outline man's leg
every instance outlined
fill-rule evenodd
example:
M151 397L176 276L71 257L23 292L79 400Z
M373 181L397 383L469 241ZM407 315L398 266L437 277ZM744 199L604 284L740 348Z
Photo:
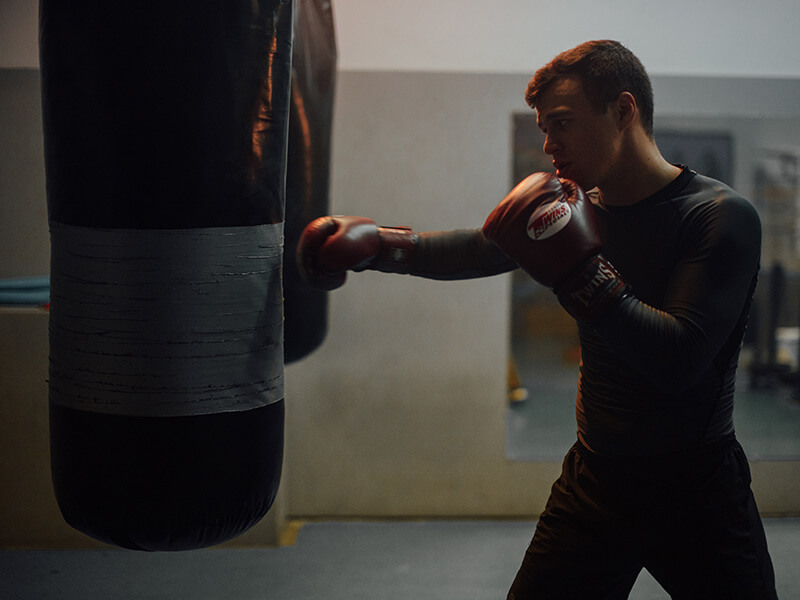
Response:
M687 491L683 502L674 502L673 510L665 510L662 516L654 515L652 546L644 565L675 600L777 600L773 569L762 524L750 486L750 470L744 453L737 441L720 457L716 457L703 469L695 471L696 485Z
M508 600L602 600L625 600L642 568L636 557L624 521L613 507L605 506L604 498L614 497L603 486L574 447L565 457L562 474L553 486L547 505L537 524L536 531L508 595Z

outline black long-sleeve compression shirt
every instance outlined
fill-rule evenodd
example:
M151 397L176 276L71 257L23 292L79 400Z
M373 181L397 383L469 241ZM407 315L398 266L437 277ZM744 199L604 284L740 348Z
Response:
M657 194L625 208L603 206L598 190L587 192L597 214L603 243L603 252L630 287L630 292L597 323L579 323L582 358L576 405L578 435L583 443L597 453L612 456L657 456L703 445L733 432L733 394L738 357L759 268L761 237L760 219L751 204L728 186L684 168L680 175ZM437 279L462 279L492 275L512 270L517 265L484 237L481 229L422 233L410 274Z
M660 455L707 443L733 432L733 393L739 353L759 268L761 236L760 219L751 204L724 184L685 169L674 181L656 194L632 206L621 208L603 206L596 191L589 193L596 208L603 241L603 252L631 287L631 293L597 324L579 324L582 353L581 373L576 407L579 435L584 444L600 454L628 456Z

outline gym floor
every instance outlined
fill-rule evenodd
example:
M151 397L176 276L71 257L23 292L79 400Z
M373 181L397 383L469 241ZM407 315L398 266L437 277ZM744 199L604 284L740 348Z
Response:
M3 598L11 600L182 600L308 600L317 598L351 600L502 600L512 580L534 528L534 522L494 521L409 521L403 522L341 522L293 523L299 530L293 544L279 548L238 550L214 549L174 553L143 553L121 550L54 551L0 551L0 578ZM765 526L776 571L780 599L800 598L800 542L800 519L766 519ZM643 570L630 596L630 600L663 600L669 598L647 572Z

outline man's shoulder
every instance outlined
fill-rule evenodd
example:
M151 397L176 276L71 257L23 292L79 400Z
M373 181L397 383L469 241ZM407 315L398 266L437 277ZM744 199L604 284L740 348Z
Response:
M757 218L757 211L751 202L729 185L716 179L696 173L683 189L671 199L675 202L684 205L685 210L691 209L706 205L715 207L720 210L740 212Z
M711 228L719 232L728 232L739 237L760 238L761 221L757 210L749 200L725 183L707 176L696 174L684 189L672 199L676 208L682 216L681 221L687 226L698 226L705 230Z

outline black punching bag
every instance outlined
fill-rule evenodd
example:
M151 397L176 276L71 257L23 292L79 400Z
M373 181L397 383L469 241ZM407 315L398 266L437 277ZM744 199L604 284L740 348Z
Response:
M300 276L296 261L296 247L304 227L318 217L329 214L329 193L330 153L336 71L336 46L331 2L327 0L298 0L295 7L295 31L292 64L291 104L289 128L285 230L284 275L285 321L285 362L291 363L307 356L323 342L327 329L327 292L312 288Z
M245 531L266 515L278 490L282 462L284 425L281 268L292 35L292 0L176 0L105 2L98 0L40 1L40 48L48 209L51 233L50 418L52 479L59 506L67 523L96 539L136 550L184 550L218 544Z

